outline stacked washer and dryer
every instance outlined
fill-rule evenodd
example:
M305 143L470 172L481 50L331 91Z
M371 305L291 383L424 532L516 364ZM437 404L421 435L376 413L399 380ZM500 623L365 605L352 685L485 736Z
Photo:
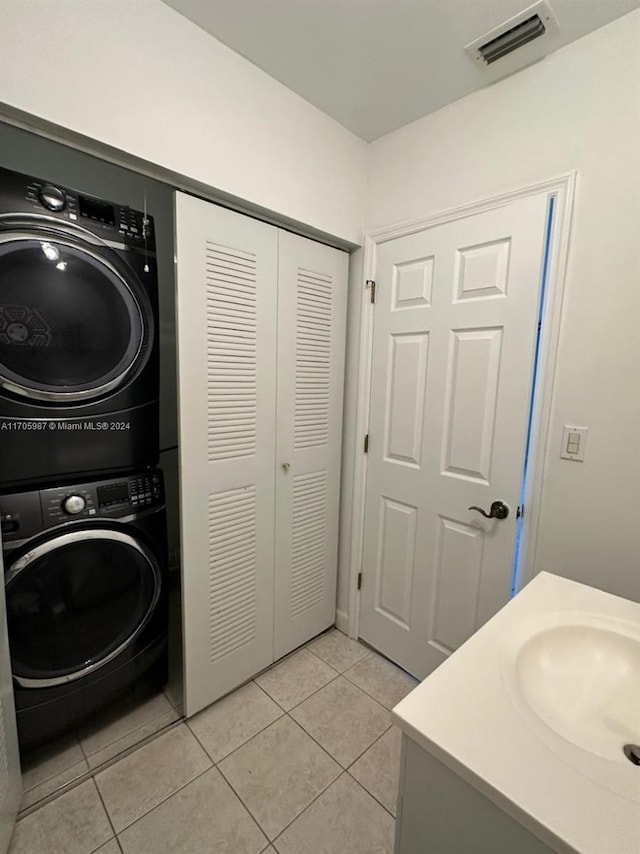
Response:
M23 750L79 723L114 698L132 689L162 688L167 678L167 574L166 513L159 459L158 412L159 408L158 295L153 218L126 206L105 201L29 176L0 169L0 500L7 618L19 736Z

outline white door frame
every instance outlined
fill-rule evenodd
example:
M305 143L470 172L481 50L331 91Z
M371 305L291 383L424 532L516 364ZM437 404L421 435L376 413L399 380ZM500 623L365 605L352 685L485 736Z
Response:
M544 320L540 342L539 369L536 381L536 399L532 423L532 438L529 455L529 475L526 494L524 498L525 511L522 535L520 589L534 576L534 569L544 468L549 437L551 408L570 235L570 229L577 172L573 171L564 175L479 201L373 231L364 237L364 280L375 280L377 248L382 243L507 205L531 195L546 193L549 199L555 198L555 211L551 240L547 286L543 311ZM358 590L358 577L362 567L367 469L367 456L359 451L359 438L368 432L370 400L374 312L368 289L363 288L360 325L360 345L358 363L358 392L356 422L356 456L353 474L353 501L351 521L351 543L349 567L349 586L348 634L356 639L359 634L360 594Z

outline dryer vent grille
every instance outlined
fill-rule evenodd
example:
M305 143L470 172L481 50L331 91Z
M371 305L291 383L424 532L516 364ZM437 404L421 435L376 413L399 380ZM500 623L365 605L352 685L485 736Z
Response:
M526 44L541 36L546 32L546 28L539 15L535 14L525 20L510 28L500 35L481 45L477 49L484 62L488 65L516 50Z

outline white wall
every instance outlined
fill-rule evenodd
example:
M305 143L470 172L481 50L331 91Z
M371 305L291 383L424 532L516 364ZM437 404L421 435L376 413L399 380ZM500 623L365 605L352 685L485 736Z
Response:
M355 243L361 240L365 177L366 144L274 79L157 0L0 0L0 102L44 119L315 228Z
M543 499L536 569L554 572L640 601L640 182L640 10L576 42L517 75L467 97L372 144L366 226L371 230L504 192L577 169L578 180ZM559 460L562 423L588 425L587 461L580 463ZM347 610L346 580L342 571L338 609ZM351 341L350 371L357 366Z

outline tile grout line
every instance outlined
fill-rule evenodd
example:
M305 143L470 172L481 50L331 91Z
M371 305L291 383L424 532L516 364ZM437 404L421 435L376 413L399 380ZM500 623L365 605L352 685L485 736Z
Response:
M307 696L303 699L296 703L288 709L284 710L285 714L289 715L293 710L297 708L303 703L310 699L329 685L333 683L342 674L336 673L337 674L327 682L318 688L314 690Z
M169 713L167 712L163 712L150 718L143 723L126 732L103 745L96 750L90 751L85 750L85 749L80 738L76 736L78 742L87 762L89 762L89 758L114 745L123 739L127 738L146 726L160 719L164 715ZM177 715L177 710L172 706L171 710Z
M348 766L344 766L324 748L322 744L316 740L314 736L305 729L303 725L292 717L290 713L316 694L318 693L341 676L345 677L353 687L361 691L364 695L368 697L391 715L391 709L385 705L359 685L346 676L347 672L367 658L374 654L379 655L373 650L369 650L365 655L344 671L337 671L337 676L284 713L288 717L302 729L314 743L330 757L341 768L341 774L332 781L329 785L333 785L340 777L344 773L348 774L355 784L376 801L395 822L396 818L378 798L363 784L354 777L350 772L353 765L385 735L387 734L394 725L391 719L389 724L382 733L375 738ZM276 839L296 820L300 817L323 792L327 790L328 785L308 806L304 808L300 814L294 819L290 823L272 842L273 845ZM331 665L314 652L308 647L302 647L307 649L325 664L335 670ZM273 697L264 689L262 689L273 701L277 703ZM386 661L387 659L380 657Z
M50 775L27 787L24 786L24 780L25 772L23 771L21 775L23 786L23 795L25 795L32 790L49 782L55 778L64 774L64 773L69 771L74 767L82 762L86 762L86 758L80 745L82 756L80 759L65 766L58 771ZM29 769L28 773L33 769Z
M393 725L391 721L382 733L375 738L373 742L366 747L348 766L343 766L341 762L337 759L309 732L306 729L301 723L291 716L288 715L294 723L298 725L309 738L329 756L332 760L338 764L342 771L346 771L374 745ZM385 707L378 703L385 711L389 711Z
M397 817L380 801L378 797L374 794L362 783L358 780L351 774L349 770L346 770L345 773L372 798L390 815L395 822Z
M103 798L99 788L94 778L90 778L95 790L96 790L99 799L110 826L113 833L113 838L117 838L117 834L110 815ZM103 844L105 844L110 840L106 840ZM97 850L102 846L98 846L99 847L93 851Z
M221 776L223 780L229 787L238 800L242 807L246 812L259 830L267 840L267 846L261 850L260 854L268 849L271 842L266 832L253 813L242 798L231 782L226 776L221 768L216 765L216 769ZM280 720L282 716L277 719Z
M313 652L313 650L308 650L324 664L334 670L340 675L344 675L345 672L355 666L369 656L371 653L368 652L363 656L351 664L347 666L344 670L339 670L333 665L320 656L318 653Z
M391 713L394 706L398 704L402 700L398 700L393 706L389 707L384 704L380 700L370 693L363 687L357 683L352 680L352 678L348 677L347 674L350 671L346 671L342 675L350 681L354 685L359 688L366 694L373 699L385 708ZM417 682L412 688L407 691L407 694L421 683ZM361 659L360 661L356 663L353 667L358 666L356 665L365 659ZM415 678L409 675L411 674L406 674L411 678ZM387 658L382 660L387 661ZM349 670L351 669L353 668L349 668ZM402 671L403 673L406 671ZM393 665L396 666L398 665ZM402 699L405 697L401 698Z
M128 830L141 820L149 815L171 798L211 770L216 766L212 764L210 767L205 769L177 788L152 807L147 810L137 818L132 821L115 834L118 837Z
M302 725L298 722L287 712L286 712L277 719L278 722L283 717L287 717L304 732L329 759L337 765L339 769L339 773L325 786L321 790L278 834L274 839L270 840L267 846L261 854L268 849L269 845L275 846L275 842L297 819L301 817L306 810L324 793L345 774L349 776L355 784L376 801L395 821L395 817L378 800L372 793L349 773L348 769L378 741L383 735L389 731L393 724L390 722L388 727L367 747L353 761L349 766L345 767L322 746L311 734L306 731ZM240 794L234 787L221 768L216 764L217 769L223 777L225 781L236 795L243 806L257 825L267 838L269 838L264 829L260 824L249 807L245 802ZM232 755L250 742L260 733L253 736L229 754L225 759ZM277 721L273 721L272 723L263 728L260 732L262 732Z
M242 805L249 814L260 830L268 840L268 844L263 851L267 850L269 846L275 841L270 839L265 830L242 797L225 774L223 769L219 767L219 763L215 763L217 769L225 781L229 786L239 800ZM284 832L317 798L345 772L342 766L320 745L313 739L311 739L322 751L328 758L338 766L340 773L327 784L300 813L293 818L278 835ZM270 724L265 727L225 757L219 762L221 763L248 744L261 733L280 720L284 717L288 718L294 725L299 727L305 735L308 735L304 729L285 711L282 715Z
M190 732L205 752L214 765L216 767L243 747L271 726L288 714L281 709L281 714L252 735L245 741L229 753L217 760L212 757L205 746L196 733L192 731L187 720L185 722Z
M337 764L341 772L319 791L308 804L272 839L270 839L263 827L260 824L240 795L235 789L222 770L218 768L223 777L239 799L246 810L247 810L262 832L269 841L267 847L274 844L276 839L282 835L322 794L342 776L342 773L346 773L338 763ZM328 754L326 755L335 762ZM295 725L296 722L291 719Z
M295 822L303 816L306 811L310 809L313 805L331 786L335 784L345 775L351 777L346 770L345 770L340 766L341 773L328 784L322 791L318 793L308 805L297 815L286 826L270 843L275 847L276 847L275 843ZM355 780L353 781L368 794L367 790L363 788L359 782Z
M337 668L312 649L311 645L315 643L325 635L322 635L310 642L309 646L303 648L307 649L324 663L328 666L332 667L335 671ZM342 675L372 653L374 651L366 647L362 646L365 651L363 655L351 664L343 671L337 671Z
M80 778L84 778L82 782L89 778L90 769L85 758L83 758L55 774L28 788L23 788L22 796L17 820L21 820L39 809L40 805L44 806L52 801L58 794L63 794L80 784ZM37 789L52 783L73 770L79 765L85 766L82 771L77 771L68 779L56 782L51 790L41 795L29 805L22 807L26 797Z
M263 693L283 711L283 714L265 726L228 754L218 760L211 759L217 767L222 762L229 758L248 744L260 734L284 717L288 717L295 724L335 763L339 766L341 772L347 772L349 768L363 756L382 736L386 734L393 725L391 719L385 730L381 733L362 751L356 757L349 765L345 767L334 757L327 750L313 735L306 730L302 724L297 721L292 717L291 712L310 699L329 685L336 681L340 676L344 676L346 671L341 673L337 671L326 662L318 656L315 656L327 666L336 672L336 676L310 694L288 710L285 710L269 692L254 680L252 680ZM363 688L350 680L348 680L350 684L390 714L391 710L374 697L366 692ZM247 806L228 780L222 769L218 768L220 772L244 805L253 817L253 815ZM264 675L282 663L278 661L260 675ZM371 655L372 651L369 651L360 659L351 666L352 667ZM193 735L208 755L208 752L195 733ZM302 650L298 650L286 657L290 658ZM350 775L355 782L362 785ZM308 649L306 645L300 649ZM315 642L315 639L309 643ZM367 791L366 787L362 787Z
M273 721L268 724L228 754L216 762L211 756L211 760L225 782L238 799L242 806L268 841L266 847L261 850L260 854L264 853L274 841L270 839L260 823L240 794L226 775L223 769L219 767L221 763L246 746L258 736L271 726L286 717L295 725L299 727L322 751L326 756L338 766L340 773L325 786L301 812L292 819L278 835L284 832L317 798L345 772L345 769L317 742L307 733L302 726L289 715L265 689L258 685L257 687L273 702L282 710L282 714ZM314 694L321 690L336 679L341 674L337 674L334 678L317 690ZM210 756L198 736L193 733L194 737L209 756Z
M80 776L71 780L48 795L44 796L37 802L21 811L19 820L23 819L54 802L57 798L62 796L88 781L96 778L102 773L157 739L177 728L183 723L183 719L179 719L146 737L139 742L123 749L120 754L117 754L94 767L89 766L87 760L88 769Z
M112 838L102 843L96 848L92 850L89 854L98 854L101 848L106 845L113 841L115 841L118 851L122 854L123 850L117 835L114 835Z
M217 760L212 757L208 752L205 746L200 740L196 734L191 728L190 723L191 718L185 718L184 722L187 726L205 752L216 766L221 762L228 758L247 744L254 738L278 720L285 716L290 716L290 712L315 695L344 674L338 671L318 656L315 656L324 664L334 671L336 675L332 677L329 681L325 683L289 709L285 709L278 700L269 693L264 687L259 684L256 680L269 672L304 649L308 649L308 646L303 646L284 658L276 662L252 679L235 689L231 692L212 704L201 711L211 708L218 702L231 696L237 691L249 684L253 684L272 702L283 712L275 719L263 727L251 736L244 742L224 756ZM319 638L323 637L333 630L331 628L308 643L313 643ZM372 699L382 707L386 709L384 705L374 698L367 694ZM362 691L362 689L350 681L352 685ZM314 653L309 649L310 652Z
M159 722L166 712L148 721L100 748L86 755L86 760L90 768L97 768L112 760L117 758L129 751L134 752L138 747L142 747L158 733L161 733L175 724L182 720L179 716L174 719L167 722L147 735L142 735L140 731L150 724ZM119 749L112 755L103 760L93 767L90 763L95 757L104 751L115 746L120 742L134 735L137 734L136 739L130 744ZM171 711L176 715L175 709ZM125 758L124 754L121 758Z
M344 775L348 776L363 792L373 798L385 811L392 819L395 824L396 818L369 791L346 770L341 767L341 773L335 778L319 793L313 799L294 819L290 822L286 826L270 843L277 851L276 842L297 820L301 818L306 811L311 808L314 803L333 785L337 783Z
M190 728L188 718L183 721L190 733L201 748L211 763L221 775L223 779L231 789L256 825L268 840L267 849L272 842L267 835L248 806L218 765L248 744L256 737L278 721L282 720L283 717L287 717L307 735L323 752L330 759L339 767L340 773L315 797L318 797L330 785L338 779L345 770L342 765L338 762L317 742L308 734L300 724L291 717L287 711L283 709L277 701L261 686L256 683L257 687L283 712L276 719L268 724L241 745L240 745L224 757L217 761L213 759L206 749L204 745L195 733ZM149 810L119 831L120 834L148 815L173 796L205 773L211 769L208 768L170 794ZM336 675L327 683L319 688L298 704L299 705L304 702L323 688L337 679L341 674L336 671ZM297 707L295 705L292 710ZM296 816L292 821L295 821ZM277 666L276 663L273 667ZM256 680L250 680L253 682ZM109 818L111 824L110 815Z
M272 697L268 693L265 689L256 682L253 678L249 684L254 684L266 697L277 705L281 709L284 714L286 714L286 710L284 710L280 704Z
M295 708L311 696L319 691L342 674L337 671L327 663L314 654L312 654L335 674L330 680L322 685L302 700L301 700L288 709L285 709L267 690L267 689L260 685L256 680L269 673L273 669L279 666L286 658L276 663L262 673L252 679L261 689L265 693L287 714L294 708ZM298 650L296 654L308 648L302 647L302 649ZM293 655L288 657L292 659Z
M185 718L184 723L188 726L189 730L216 767L220 763L232 755L277 721L287 714L286 710L254 680L250 680L212 704L194 715L190 719ZM217 703L229 697L246 686L254 684L268 700L274 703L281 712L276 718L268 723L223 757L217 760L212 757L203 743L197 735L191 728L190 721L206 710L214 707Z
M374 740L371 744L350 763L345 770L349 772L353 765L361 759L367 751L374 747L395 725L391 720L389 726L378 736Z
M175 794L180 791L194 781L211 769L211 767L215 767L215 763L211 759L198 740L189 729L189 732L203 751L207 759L211 763L210 767L206 768L181 785L148 810L121 829L115 836L122 833L142 818L147 815ZM183 722L177 727L172 725L173 729L168 730L167 732L171 732L178 729L178 728L185 723ZM133 750L125 757L123 759L133 755L137 751L138 747ZM98 789L100 791L95 778L91 778ZM106 771L117 764L117 762L107 768L102 770ZM105 803L105 807L111 823L111 818ZM155 740L154 738L147 743Z

